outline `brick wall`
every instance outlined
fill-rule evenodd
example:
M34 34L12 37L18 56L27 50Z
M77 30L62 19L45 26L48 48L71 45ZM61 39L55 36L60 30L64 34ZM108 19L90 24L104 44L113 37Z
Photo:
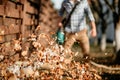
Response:
M53 31L54 32L57 28L58 18L58 14L56 10L54 10L53 5L50 1L51 0L41 0L41 6L40 10L41 8L40 13L40 22L41 30L48 33Z
M34 33L34 32L38 25L42 26L41 27L41 30L39 31L43 32L48 33L56 30L58 18L57 12L58 11L54 10L53 5L50 0L0 0L0 43L12 41L10 40L14 39L18 39L20 34L22 36L22 40L25 40L30 34Z

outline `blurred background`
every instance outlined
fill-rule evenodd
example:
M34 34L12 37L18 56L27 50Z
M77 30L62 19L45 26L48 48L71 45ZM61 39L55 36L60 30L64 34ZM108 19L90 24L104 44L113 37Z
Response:
M0 62L2 62L4 66L8 65L9 66L16 61L18 61L24 59L31 61L33 60L30 58L29 58L31 54L36 55L37 55L37 57L41 56L41 51L44 51L46 47L47 49L53 43L56 41L52 42L55 36L55 34L58 28L58 22L60 18L61 17L57 14L61 6L61 4L63 0L0 0ZM118 67L118 68L105 67L98 64L97 65L97 70L101 72L103 72L102 71L104 67L106 72L110 71L110 73L116 74L118 70L119 71L120 71L119 66L120 62L120 0L88 0L89 6L90 6L96 21L97 33L98 34L96 38L93 38L88 34L90 41L91 54L90 54L93 58L97 58L93 61L95 62L107 65L115 64L115 65L111 67ZM75 51L80 51L80 47L76 42L72 50ZM51 47L55 47L54 50L59 50L60 47L53 46ZM88 31L90 31L90 26L88 22ZM0 71L1 70L6 67L0 66L1 67ZM111 79L113 80L119 80L120 78L116 79ZM46 62L49 61L46 57ZM35 54L34 51L38 51ZM1 71L0 72L4 73L5 72ZM39 63L39 59L35 59L38 60ZM109 80L107 79L105 78L105 80ZM117 76L120 77L120 75ZM95 72L97 71L92 71ZM9 79L12 80L14 79ZM110 77L111 78L111 74Z
M54 5L54 8L58 10L60 9L61 5L61 4L63 0L51 0Z
M90 39L91 49L92 52L93 50L93 53L107 53L107 55L111 54L111 53L116 55L117 53L117 58L118 56L119 57L120 51L120 25L119 21L120 17L119 8L120 10L120 1L118 0L88 0L90 6L96 21L97 33L97 37L95 38L90 37L89 32L88 35ZM59 11L61 4L63 0L51 0L53 4L55 9L58 11ZM90 30L90 26L88 22L88 30ZM118 58L117 62L120 59Z
M0 43L10 42L12 40L22 38L22 42L25 43L23 46L26 45L27 38L31 35L34 34L38 35L41 33L45 33L49 35L50 36L54 33L55 33L58 27L58 23L60 16L59 18L58 12L61 6L61 4L63 0L0 0ZM117 55L120 54L120 13L119 8L120 10L120 1L118 0L88 0L90 6L96 21L97 30L97 34L98 34L96 38L91 38L89 34L90 33L88 33L90 40L91 46L94 48L93 53L96 49L98 51L94 53L117 53ZM43 40L41 40L44 46L48 44ZM90 31L90 26L88 23L88 27Z
M91 8L94 13L94 14L96 21L98 35L97 36L98 40L98 44L102 43L101 42L101 39L103 39L102 41L103 41L104 44L106 44L104 42L105 40L104 40L106 38L106 40L108 43L113 43L113 42L115 38L114 30L115 32L114 28L113 13L112 9L111 11L111 7L113 4L115 8L116 4L117 5L116 3L119 1L115 0L117 1L109 0L110 1L104 0L95 1L93 0L88 0L90 4ZM54 5L54 8L59 11L59 10L61 6L61 4L63 0L58 0L60 1L55 0L51 0ZM115 11L118 12L118 8L116 6ZM91 43L95 41L92 39L90 39ZM104 32L102 32L103 30L101 29L104 29ZM105 33L104 34L104 35L101 34ZM110 4L111 6L109 6ZM101 17L102 15L102 19ZM102 38L104 37L104 39ZM104 47L106 46L104 45ZM89 25L88 26L89 28ZM104 26L106 27L103 27Z

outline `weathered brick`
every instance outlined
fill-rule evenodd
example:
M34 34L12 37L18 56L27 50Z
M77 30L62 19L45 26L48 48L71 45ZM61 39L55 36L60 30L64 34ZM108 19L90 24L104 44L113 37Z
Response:
M5 41L8 42L14 39L16 39L16 34L11 34L13 35L5 35Z
M4 5L0 5L0 15L4 15Z
M3 43L5 40L3 35L0 35L0 43Z

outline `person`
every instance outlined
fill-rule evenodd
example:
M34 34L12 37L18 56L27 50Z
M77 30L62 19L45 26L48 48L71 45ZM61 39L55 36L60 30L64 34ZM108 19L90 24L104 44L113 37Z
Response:
M65 27L64 28L65 33L66 37L66 39L64 45L64 53L66 56L66 58L69 58L70 56L71 54L68 53L72 53L71 48L74 43L75 42L77 41L80 45L82 50L83 56L84 58L88 58L89 56L90 48L89 43L89 39L87 35L87 29L86 22L86 18L88 18L90 22L91 26L91 35L92 37L96 37L97 34L96 31L95 19L94 18L91 10L87 0L64 0L62 3L60 10L59 9L60 20L58 24L59 27L62 27L63 26L62 21L63 17L69 18L68 17L68 16L70 13L70 12L74 6L75 4L75 3L79 2L79 3L72 14L69 21ZM88 17L85 16L87 15ZM69 57L68 56L69 54Z

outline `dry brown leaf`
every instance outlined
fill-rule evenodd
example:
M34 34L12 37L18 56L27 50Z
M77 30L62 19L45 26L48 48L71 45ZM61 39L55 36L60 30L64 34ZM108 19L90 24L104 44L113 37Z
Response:
M34 77L39 77L40 75L38 71L35 71L34 73Z
M21 71L24 75L28 76L28 77L33 75L34 73L33 69L31 68L33 67L28 66L30 67L28 67L21 69Z
M6 70L1 70L1 76L7 76Z
M28 52L29 51L22 51L22 54L21 52L22 56L26 56Z
M17 76L14 74L12 75L7 79L10 80L17 80Z
M66 64L70 64L72 60L71 58L67 58L69 59L64 59L64 63Z
M32 44L34 47L33 51L28 50L30 49L29 47L25 47L25 50L21 52L21 55L26 57L28 53L32 54L27 59L23 59L21 60L22 64L17 64L15 63L16 66L20 66L20 74L19 78L24 79L25 77L25 76L29 78L34 80L39 77L42 80L42 79L46 80L47 79L58 80L62 80L64 73L66 76L66 80L75 80L72 78L74 78L78 77L79 79L77 80L83 80L83 79L87 80L87 79L91 80L95 80L95 78L99 79L99 76L96 71L92 70L92 69L89 64L81 64L78 62L72 61L71 63L72 57L68 58L70 59L66 59L63 52L61 55L61 52L65 49L61 46L60 46L53 41L55 40L51 40L49 35L48 35L44 33L39 35L33 35L35 34L30 35L30 38L32 41ZM12 76L7 73L6 70L8 67L13 65L14 64L13 60L14 60L12 56L9 60L5 55L5 60L1 68L4 67L4 69L2 69L1 74L6 76L7 77L3 77L7 80L9 78L10 80L12 79L14 80L16 78L16 74L15 77L13 74ZM6 46L7 45L11 46L10 45L9 43L2 45L2 48L0 48L2 51L2 52L6 54L6 53L10 51L7 49L11 49ZM50 45L46 47L45 46L43 47L40 42L39 42L41 38L45 38L45 40L49 42ZM21 49L20 48L19 44L22 43L18 41L14 41L12 44L12 45L16 45L11 47L16 50L17 50ZM74 54L69 50L71 49L65 50L66 52L66 53L70 54L71 57ZM35 62L39 62L36 65L35 67ZM33 38L37 39L36 40L32 40L32 37ZM94 73L95 77L92 76ZM38 38L35 37L38 36ZM28 63L25 62L28 61Z

